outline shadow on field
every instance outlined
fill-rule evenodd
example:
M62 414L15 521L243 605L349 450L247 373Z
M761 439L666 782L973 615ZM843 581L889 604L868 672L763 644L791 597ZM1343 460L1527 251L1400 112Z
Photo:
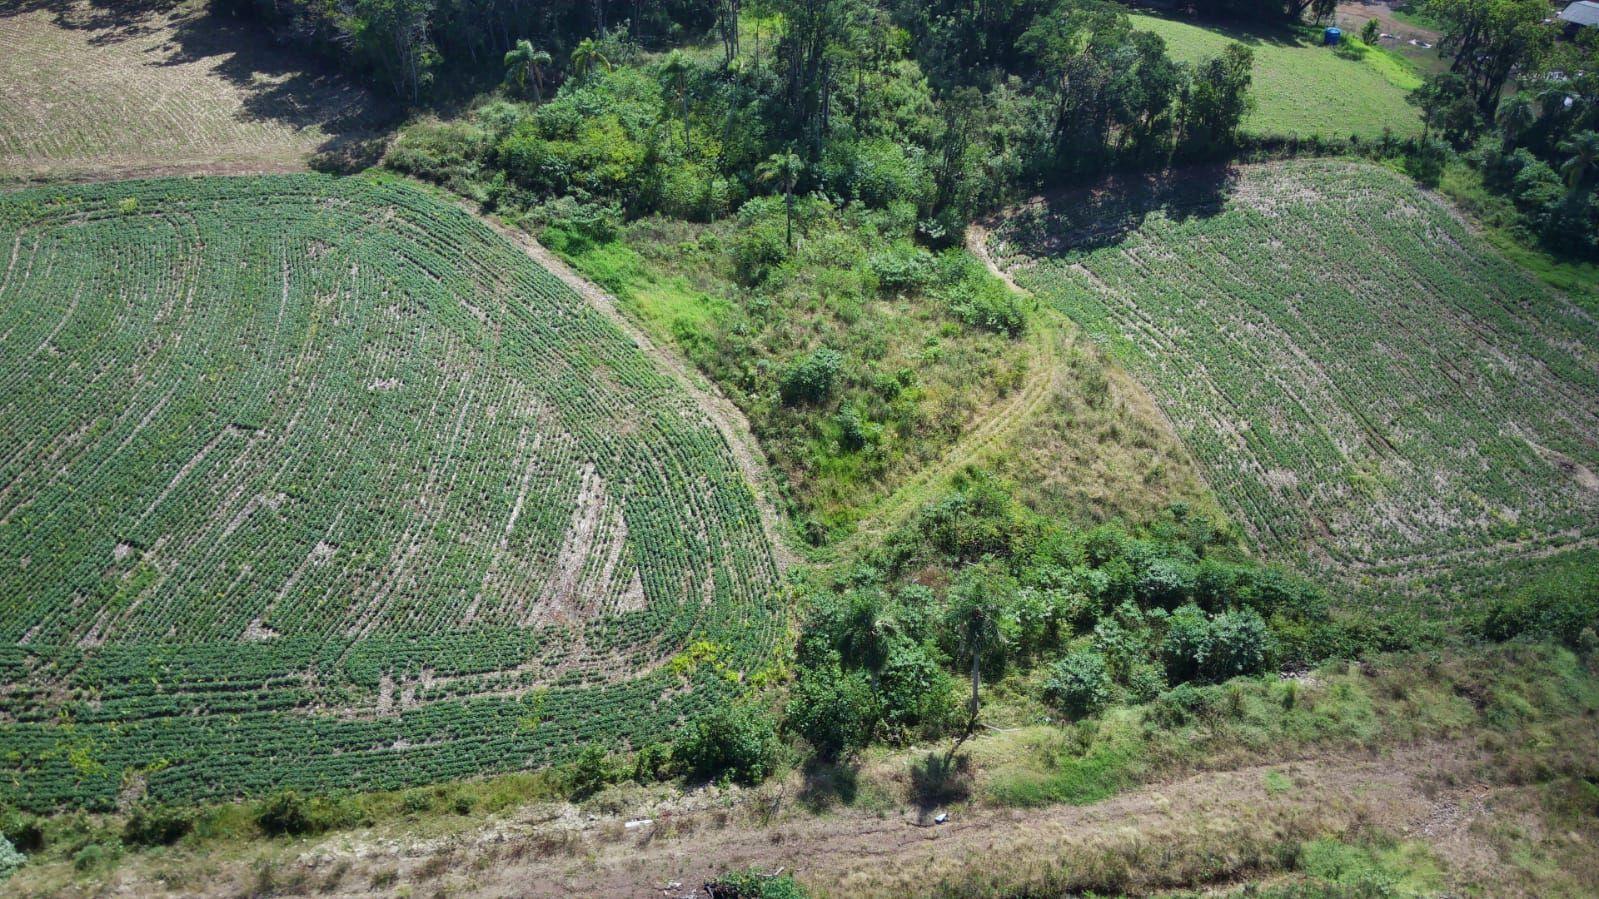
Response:
M131 38L154 33L165 25L159 17L180 6L183 0L18 0L0 7L0 20L11 16L44 11L49 13L57 26L66 29L97 32L89 39L92 46L103 46Z
M314 151L313 167L334 171L354 171L377 163L390 131L400 118L400 110L350 82L322 61L293 49L285 37L272 36L260 27L209 9L191 15L172 15L185 0L21 0L0 10L0 22L9 16L44 11L52 15L57 27L88 32L91 46L107 46L138 38L165 38L159 47L150 48L148 66L201 65L236 88L243 98L242 121L274 121L296 129L316 128L327 137Z
M1225 166L1204 166L1143 175L1112 176L1090 188L1068 191L1042 198L1016 210L1003 224L1004 236L1026 254L1035 257L1118 245L1150 215L1157 212L1174 221L1215 216L1224 210L1226 200L1236 182L1236 172Z

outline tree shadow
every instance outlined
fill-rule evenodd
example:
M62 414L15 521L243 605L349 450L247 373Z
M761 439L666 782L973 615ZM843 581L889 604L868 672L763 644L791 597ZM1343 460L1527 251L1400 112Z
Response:
M43 11L50 14L55 25L65 29L96 32L89 39L91 46L103 46L154 33L165 25L161 18L181 6L184 0L15 0L0 6L0 19Z
M1232 41L1254 47L1264 45L1287 46L1300 46L1306 44L1306 33L1301 27L1279 22L1263 22L1241 19L1202 16L1193 10L1190 4L1178 3L1172 10L1138 10L1158 18L1203 28L1217 33ZM1187 12L1177 12L1185 7Z
M911 763L910 800L917 810L918 824L931 824L936 811L940 808L969 799L971 794L971 759L966 753L945 754L930 750L921 760Z
M845 763L830 763L813 759L802 768L803 785L797 797L798 801L812 813L821 812L835 805L852 806L858 794L859 786L857 769Z
M1001 226L1005 239L1029 256L1038 257L1117 246L1152 214L1157 212L1174 221L1211 217L1224 211L1227 198L1237 181L1237 171L1224 165L1210 165L1143 174L1114 175L1089 188L1062 192L1035 201L1010 214Z
M178 10L184 0L22 0L0 11L0 22L7 16L40 11L49 12L58 27L87 32L90 46L106 46L138 38L162 38L147 50L149 66L200 65L235 88L243 99L238 120L276 122L296 130L315 129L326 138L314 150L311 165L322 170L351 171L377 163L390 132L399 123L403 110L350 81L325 61L292 47L286 37L273 35L262 27L206 8L186 15Z

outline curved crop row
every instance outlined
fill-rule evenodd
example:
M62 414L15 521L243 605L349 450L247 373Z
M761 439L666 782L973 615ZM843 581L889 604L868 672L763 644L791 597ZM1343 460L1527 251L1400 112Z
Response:
M1335 573L1386 581L1411 577L1439 562L1483 564L1592 539L1599 530L1599 347L1593 317L1498 257L1436 200L1380 167L1334 162L1304 162L1247 169L1229 180L1195 177L1071 199L1015 216L998 235L1019 265L1018 280L1071 315L1150 383L1222 499L1263 550Z
M689 399L613 326L555 278L471 216L403 184L296 176L246 179L163 180L24 192L0 198L0 641L0 753L18 773L0 784L0 798L32 805L107 805L131 782L162 801L226 796L282 786L316 788L385 787L560 757L577 739L641 740L727 688L728 674L760 665L777 635L776 572L751 493L720 436ZM689 642L714 643L721 665L686 671L664 664Z

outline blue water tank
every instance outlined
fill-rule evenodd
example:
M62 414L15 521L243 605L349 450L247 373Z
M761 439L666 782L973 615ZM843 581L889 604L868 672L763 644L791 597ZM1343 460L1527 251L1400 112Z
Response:
M1329 27L1324 30L1324 44L1330 46L1340 44L1342 33L1340 29L1336 27Z

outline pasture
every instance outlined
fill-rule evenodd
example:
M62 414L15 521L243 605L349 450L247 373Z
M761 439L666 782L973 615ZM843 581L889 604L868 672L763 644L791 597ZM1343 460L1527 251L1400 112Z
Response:
M669 722L721 696L766 659L781 632L774 563L750 488L706 415L603 315L471 215L401 182L302 175L123 182L0 194L0 691L0 755L8 760L0 800L27 807L109 807L131 796L166 802L226 797L285 787L314 791L394 787L561 759L586 740L613 748L658 739Z
M168 170L200 166L218 169L272 170L302 168L309 154L337 149L364 138L373 122L371 97L334 76L305 68L307 62L220 15L211 15L195 4L90 3L65 1L0 4L0 179Z
M1025 208L1002 223L990 245L1022 285L1071 316L1154 390L1180 436L1194 452L1216 494L1262 552L1350 581L1389 585L1448 572L1455 589L1469 593L1476 572L1593 542L1599 531L1599 347L1593 315L1501 258L1443 203L1387 169L1343 161L1303 161L1224 172L1187 172L1169 181L1130 180Z
M1244 28L1199 25L1146 15L1132 15L1133 27L1161 35L1174 59L1190 63L1219 54L1229 42L1242 42L1254 51L1252 94L1257 105L1244 121L1242 131L1249 136L1345 139L1355 134L1363 139L1380 137L1386 127L1399 137L1421 134L1421 123L1417 109L1406 101L1406 95L1422 82L1412 66L1394 54L1350 42L1339 50L1321 45L1310 29Z

